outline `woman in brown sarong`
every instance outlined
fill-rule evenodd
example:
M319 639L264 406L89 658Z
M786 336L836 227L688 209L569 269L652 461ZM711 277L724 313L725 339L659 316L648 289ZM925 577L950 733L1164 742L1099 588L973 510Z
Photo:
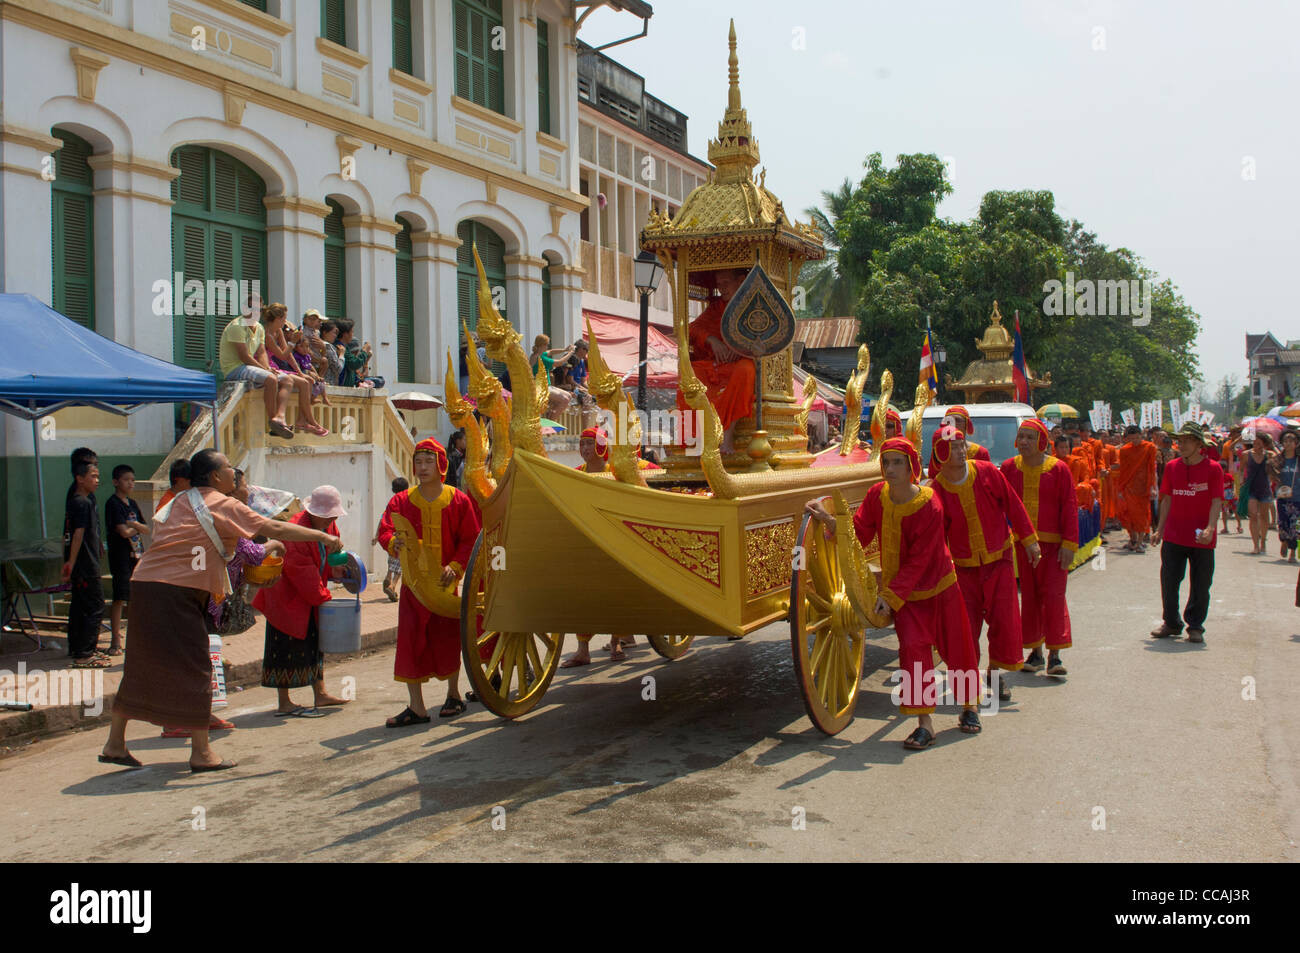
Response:
M191 731L190 769L195 772L228 769L236 763L216 756L209 743L212 673L204 615L209 598L224 599L229 583L224 557L214 544L193 505L194 494L208 514L224 553L233 553L236 539L260 534L274 539L318 542L330 552L342 550L341 539L310 528L264 518L228 494L234 489L235 473L225 456L212 450L202 450L191 459L191 492L181 494L154 516L152 544L133 572L133 600L129 610L131 645L114 705L110 735L98 761L130 767L143 766L126 748L125 731L131 718Z

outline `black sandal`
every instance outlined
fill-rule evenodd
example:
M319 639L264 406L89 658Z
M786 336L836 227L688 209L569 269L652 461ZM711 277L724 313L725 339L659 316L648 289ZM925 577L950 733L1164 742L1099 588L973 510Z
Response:
M935 735L927 729L923 727L918 727L903 741L903 746L909 750L921 750L935 743L936 739Z
M453 717L466 712L466 705L463 699L456 698L448 698L440 710L439 715L440 718Z
M977 712L972 709L964 709L959 719L959 725L961 732L969 734L979 734L982 730L982 726Z
M406 727L415 724L426 724L431 722L431 717L427 715L423 716L417 716L409 706L404 711L394 718L386 722L386 727L393 728Z

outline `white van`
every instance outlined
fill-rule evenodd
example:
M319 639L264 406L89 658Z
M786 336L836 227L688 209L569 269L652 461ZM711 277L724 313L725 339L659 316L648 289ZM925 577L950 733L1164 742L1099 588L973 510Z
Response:
M962 404L968 410L975 432L969 439L987 448L993 464L1000 464L1005 460L1016 456L1015 437L1022 421L1036 417L1035 409L1026 404L1015 402ZM946 403L931 406L923 413L922 446L922 465L928 467L932 438L949 407L959 405ZM902 414L905 422L908 415Z

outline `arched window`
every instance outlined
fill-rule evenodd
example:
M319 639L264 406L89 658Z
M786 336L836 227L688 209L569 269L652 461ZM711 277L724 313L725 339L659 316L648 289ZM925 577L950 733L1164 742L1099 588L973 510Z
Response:
M345 228L343 223L344 209L338 202L327 198L326 202L331 212L325 219L324 226L325 311L328 319L347 317Z
M414 347L413 285L412 226L408 221L399 217L397 221L401 228L396 237L396 285L397 361L399 381L414 381L413 353Z
M478 280L473 257L472 249L476 244L490 287L504 289L506 283L505 264L505 243L496 233L486 226L471 220L464 220L457 226L457 235L462 243L457 250L458 316L473 332L478 322L477 293ZM506 317L506 309L503 294L495 294L499 312Z
M265 303L273 299L268 291L265 194L265 185L259 175L232 156L206 147L185 146L173 151L170 164L180 169L180 176L171 183L173 270L182 274L183 309L174 318L174 362L195 369L220 372L216 365L218 341L225 325L245 307L247 292L256 289ZM203 295L195 293L194 279L203 284Z
M53 281L52 286L52 302L55 310L89 329L95 329L94 304L94 264L93 173L88 163L93 148L88 142L69 132L54 128L51 133L64 143L55 154L55 178L52 183L51 214Z

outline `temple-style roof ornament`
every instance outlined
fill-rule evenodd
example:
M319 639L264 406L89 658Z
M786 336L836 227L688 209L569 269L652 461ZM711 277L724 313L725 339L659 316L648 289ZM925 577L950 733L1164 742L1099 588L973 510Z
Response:
M718 126L717 138L708 142L708 160L716 167L708 181L691 191L673 219L654 209L642 234L642 247L650 251L670 250L720 239L750 241L766 239L796 251L803 260L819 260L825 256L821 233L810 223L796 223L787 216L782 201L765 187L765 169L755 176L754 170L760 163L759 147L741 100L734 19L729 29L728 84L727 108Z
M970 363L959 381L948 375L945 382L948 389L963 391L965 402L1012 401L1016 398L1013 371L1014 338L1002 324L1003 319L997 301L994 301L990 325L985 329L982 338L975 338L975 345L984 357ZM1031 396L1033 390L1049 386L1051 381L1050 373L1041 378L1034 375L1025 362Z

